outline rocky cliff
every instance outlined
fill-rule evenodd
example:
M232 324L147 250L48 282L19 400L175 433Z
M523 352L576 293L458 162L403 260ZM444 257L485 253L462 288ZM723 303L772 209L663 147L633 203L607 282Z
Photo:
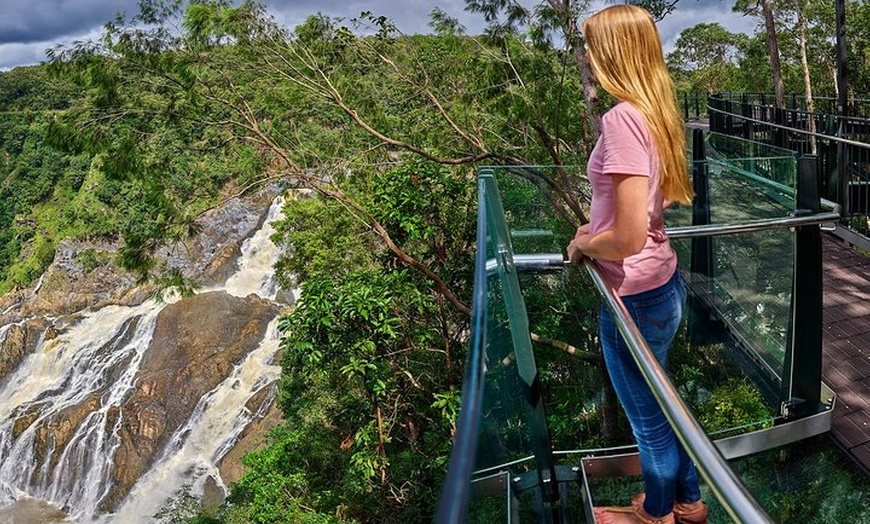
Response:
M112 382L121 378L134 356L116 361L88 394L50 413L39 400L12 410L11 439L32 434L35 462L44 466L30 472L30 481L35 485L46 482L37 477L67 475L69 483L82 482L77 471L60 471L59 463L67 445L78 437L85 420L100 411L106 433L111 433L113 443L111 484L100 500L101 512L113 512L142 475L164 451L173 435L189 417L202 397L221 383L241 360L260 343L270 321L278 314L281 304L257 296L237 297L222 291L206 291L164 306L154 321L152 337L137 364L132 386L120 403L112 404L109 399ZM75 325L84 315L109 305L136 306L151 298L155 286L137 284L135 277L118 269L112 262L120 244L108 241L68 241L59 246L55 260L36 286L0 296L0 386L4 386L35 351L50 352L53 341ZM260 227L277 192L274 188L243 199L234 199L199 219L199 235L187 243L163 248L158 254L161 267L179 270L182 274L201 283L205 289L219 286L235 271L243 241ZM126 344L139 327L140 317L130 317L111 341L96 349L94 355L109 355ZM26 485L17 488L27 492Z
M273 303L255 296L236 298L221 291L197 295L168 306L159 313L152 343L141 364L135 390L125 403L119 434L122 443L115 453L115 485L104 502L104 510L113 511L139 477L149 469L155 457L166 445L170 436L186 421L201 398L226 378L233 367L263 339L266 326L277 314L279 308Z

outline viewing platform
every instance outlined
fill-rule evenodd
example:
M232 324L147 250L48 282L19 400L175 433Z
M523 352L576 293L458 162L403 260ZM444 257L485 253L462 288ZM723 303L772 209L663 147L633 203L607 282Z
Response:
M870 474L870 254L863 254L833 235L823 235L823 379L838 395L833 414L831 436L863 468L865 473Z
M692 205L669 208L664 219L689 295L684 326L673 345L666 370L658 365L621 302L590 260L580 265L566 265L563 250L574 230L562 219L589 197L583 170L564 166L501 166L482 169L479 175L478 245L470 347L455 446L436 521L440 524L490 522L595 523L592 506L623 504L642 488L637 452L621 418L608 409L596 334L599 303L607 306L652 392L699 471L711 521L768 524L783 522L869 522L870 393L868 389L870 330L870 260L863 246L847 242L840 233L844 208L820 194L819 177L829 165L784 148L697 128L691 131L691 174L696 195Z

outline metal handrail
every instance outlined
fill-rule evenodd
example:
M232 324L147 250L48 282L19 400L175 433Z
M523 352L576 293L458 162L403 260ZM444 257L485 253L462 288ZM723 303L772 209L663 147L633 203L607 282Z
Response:
M700 225L666 228L665 231L669 237L675 239L714 236L720 236L729 234L754 232L830 223L839 221L841 217L837 211L811 214L758 220L734 224L720 224Z
M742 114L730 112L719 108L713 107L708 104L707 108L709 113L711 110L721 114L738 118L742 120L765 125L771 127L796 132L802 134L825 139L850 145L862 148L870 149L870 144L865 143L825 134L782 125L759 119L753 118Z
M475 265L471 320L471 329L472 339L466 360L461 397L461 406L456 423L456 434L445 481L437 509L435 521L438 524L460 524L465 521L470 495L467 483L473 471L476 447L479 435L478 423L482 408L484 388L485 358L487 306L486 297L487 292L486 251L483 247L487 238L487 224L485 219L481 220L482 212L486 207L484 185L479 181L478 201L479 213L477 233L478 251L475 256Z
M643 376L677 436L715 496L735 522L759 524L765 524L774 522L750 494L696 420L680 397L664 371L655 358L629 314L620 298L606 281L592 261L585 258L583 264L608 307L612 311L615 322Z
M773 523L743 486L683 402L652 354L619 298L588 258L584 263L602 297L613 312L617 324L645 378L680 440L728 514L737 522ZM457 422L457 434L447 477L435 519L440 524L460 524L467 514L470 493L465 484L471 478L474 461L474 450L478 435L474 431L480 415L484 366L481 361L485 338L474 340L466 365L462 404ZM474 296L472 311L472 333L485 334L486 304L486 276L497 268L497 260L486 260L486 250L480 248L487 243L485 188L485 180L479 180L478 252L476 256ZM839 218L838 214L820 213L757 221L749 224L701 226L665 230L676 238L802 226L830 222ZM566 263L562 254L512 254L508 251L497 250L508 271L552 272L565 267Z
M514 254L513 259L513 263L514 267L520 268L525 272L530 272L539 273L550 272L562 269L565 263L562 253L541 253L539 254ZM486 260L486 275L494 275L497 271L497 259L491 258Z
M672 239L692 238L764 231L825 224L836 222L841 218L838 211L811 214L773 218L734 224L721 224L699 225L665 228L666 235ZM518 270L524 272L549 272L558 271L568 264L562 253L537 253L533 254L513 254L513 266ZM486 274L493 274L497 269L497 261L493 258L485 260ZM838 207L829 201L825 201L829 205Z

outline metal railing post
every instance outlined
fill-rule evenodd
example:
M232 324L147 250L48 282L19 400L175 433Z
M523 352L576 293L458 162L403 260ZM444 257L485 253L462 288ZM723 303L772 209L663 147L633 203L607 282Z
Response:
M822 346L822 256L821 233L818 226L809 225L796 228L794 254L794 271L792 281L791 312L786 340L786 352L783 365L781 397L781 414L788 420L818 413L821 390ZM810 215L821 212L817 172L817 158L811 154L799 158L795 215Z
M710 328L711 316L710 308L714 299L714 288L713 237L692 237L691 244L690 274L687 283L692 289L688 302L689 318L688 322L689 336L693 346L707 343L712 332ZM693 129L692 164L692 179L695 196L692 202L692 226L711 224L708 172L704 138L704 132L700 129Z
M849 115L848 106L847 48L845 0L836 0L835 11L835 19L837 51L837 84L838 92L837 113L838 119L837 138L845 138L847 121ZM848 150L845 143L837 142L837 191L839 199L837 201L841 206L843 216L848 218L851 214L851 208L849 200L848 174L846 169L848 158Z
M743 138L750 141L754 140L754 124L751 118L753 116L752 111L753 106L748 102L744 101L741 108L743 116L748 118L743 120Z
M785 117L785 109L778 107L774 107L774 121L778 127L773 132L773 141L775 146L782 148L786 148L786 144Z
M842 141L838 141L836 151L837 195L837 201L841 206L842 213L845 218L851 216L852 208L850 200L849 181L849 175L847 167L849 164L850 149L846 143ZM847 122L847 117L839 115L838 120L837 138L844 138L848 135Z

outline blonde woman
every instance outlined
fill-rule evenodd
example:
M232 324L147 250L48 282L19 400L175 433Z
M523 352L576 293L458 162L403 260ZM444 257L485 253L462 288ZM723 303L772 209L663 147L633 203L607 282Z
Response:
M677 270L676 256L665 233L662 215L665 202L689 203L694 195L688 179L683 124L677 107L674 88L663 59L661 43L654 21L647 11L635 5L613 5L593 15L583 22L583 33L592 70L599 84L619 102L602 117L601 135L588 161L587 174L593 189L589 224L582 225L567 248L568 259L577 264L584 256L594 260L611 286L617 291L662 367L666 365L668 351L680 323L686 292ZM639 449L646 493L634 497L629 507L599 507L594 510L599 524L636 524L707 523L707 511L700 494L697 471L658 405L624 343L606 306L600 307L600 338L608 372L629 420Z

